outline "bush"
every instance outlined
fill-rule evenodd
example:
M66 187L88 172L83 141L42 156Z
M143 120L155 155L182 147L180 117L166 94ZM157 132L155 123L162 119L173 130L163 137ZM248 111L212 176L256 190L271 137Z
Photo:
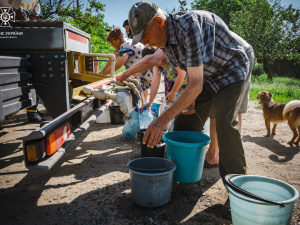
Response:
M253 69L252 72L253 75L259 75L263 74L264 70L263 72L263 64L259 63L254 63Z
M300 99L300 79L291 78L283 77L277 77L275 76L272 80L268 79L266 74L264 72L262 75L258 76L252 76L251 79L251 84L249 94L250 99L253 100L257 100L257 94L261 91L268 91L272 93L274 101L279 102L286 102L297 99Z

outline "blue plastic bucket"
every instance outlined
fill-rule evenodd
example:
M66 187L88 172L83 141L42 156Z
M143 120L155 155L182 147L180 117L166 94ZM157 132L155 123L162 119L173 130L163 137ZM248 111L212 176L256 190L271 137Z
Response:
M259 225L281 225L290 224L295 201L299 198L299 192L291 185L282 181L272 178L262 176L248 175L241 175L231 178L231 182L235 185L230 189L227 182L226 187L229 192L230 203L232 219L233 224L237 225L241 224L246 225L254 224ZM273 203L269 203L254 199L243 194L238 190L239 189L243 189L242 190L263 198L275 202ZM234 186L238 186L237 190L233 190Z
M158 207L166 204L170 201L172 189L173 177L174 172L176 168L175 164L167 159L155 157L146 157L144 158L139 158L131 161L126 165L129 169L130 178L131 186L131 195L134 202L139 205L145 207Z
M163 135L162 139L166 144L166 151L167 159L172 161L176 164L177 168L174 174L174 180L179 182L186 183L191 183L196 182L200 180L202 176L205 156L206 152L206 146L210 141L210 137L205 134L199 132L191 131L173 131L167 133Z

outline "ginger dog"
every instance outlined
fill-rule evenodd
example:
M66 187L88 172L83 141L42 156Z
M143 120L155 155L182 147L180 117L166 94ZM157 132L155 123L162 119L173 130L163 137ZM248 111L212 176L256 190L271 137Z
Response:
M265 91L260 91L258 95L257 99L259 99L259 103L262 107L263 112L263 116L265 120L265 123L267 131L266 137L270 136L270 125L271 121L274 124L272 130L272 135L275 135L277 124L285 121L287 119L284 119L283 114L283 110L286 104L287 103L278 103L274 102L272 97L272 93Z
M289 102L288 102L284 108L283 111L283 116L288 122L288 124L293 133L293 137L292 138L288 143L289 144L299 144L300 140L300 101L298 100L293 100ZM298 139L295 141L296 137ZM298 129L298 133L297 131Z
M276 130L277 124L283 122L287 120L290 127L293 133L293 137L287 144L299 144L300 140L300 100L294 100L287 103L278 103L274 101L272 97L272 93L265 91L261 91L258 95L259 102L262 106L264 119L265 119L265 123L267 131L266 137L270 136L270 125L271 121L274 125L273 126L271 135L276 135ZM295 142L295 140L298 136L298 138Z

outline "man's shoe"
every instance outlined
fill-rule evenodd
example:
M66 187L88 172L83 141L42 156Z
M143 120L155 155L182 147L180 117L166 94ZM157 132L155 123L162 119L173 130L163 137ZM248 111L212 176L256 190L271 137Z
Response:
M47 121L41 117L38 113L39 112L27 112L28 122L33 123L39 123L43 121Z
M224 203L222 212L222 216L224 219L231 220L231 212L230 203L229 196L228 198L225 203Z
M39 111L36 113L38 113L40 117L46 116L45 115L45 114Z

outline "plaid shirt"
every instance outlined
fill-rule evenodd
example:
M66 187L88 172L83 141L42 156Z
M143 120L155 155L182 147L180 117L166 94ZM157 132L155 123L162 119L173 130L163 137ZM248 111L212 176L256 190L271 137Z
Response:
M163 50L170 64L175 67L179 66L183 70L187 71L187 67L197 67L204 64L204 82L209 84L213 90L217 93L226 86L235 82L244 80L247 78L248 66L248 59L242 46L231 34L227 26L219 17L212 13L200 10L202 11L177 12L177 13L167 15L168 33L168 42Z

